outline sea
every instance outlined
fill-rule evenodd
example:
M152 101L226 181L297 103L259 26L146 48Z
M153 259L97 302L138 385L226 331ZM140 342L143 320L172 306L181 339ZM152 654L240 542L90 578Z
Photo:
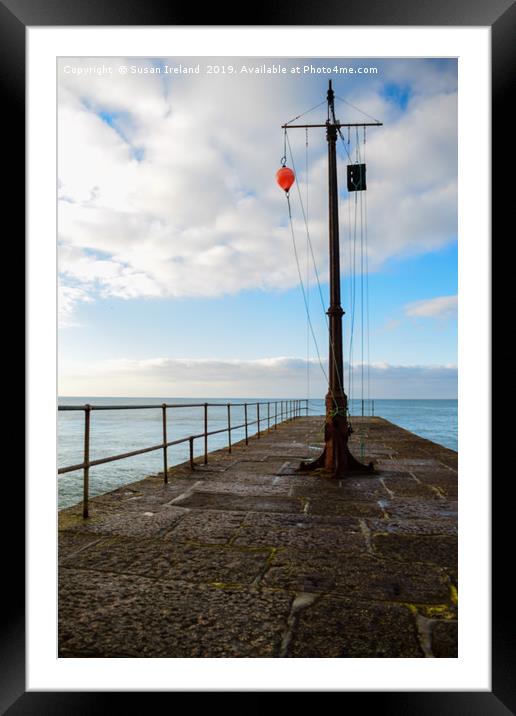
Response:
M197 405L204 402L197 398L125 398L59 397L59 406L91 404L95 406L118 405L156 405L155 409L100 410L91 412L90 433L90 461L151 446L162 442L162 403L185 404L180 408L167 410L167 440L171 441L203 432L204 407ZM364 401L363 414L380 416L416 434L456 451L458 447L457 400L434 399L416 400L375 399ZM102 494L163 470L163 454L161 449L90 468L90 496ZM84 411L58 411L58 468L82 463L84 444ZM260 430L267 429L267 402L274 403L282 398L249 398L206 399L210 404L208 415L210 431L227 427L227 403L260 403ZM58 505L60 509L82 501L82 470L58 475ZM168 448L168 467L189 460L189 447L187 442ZM227 432L208 437L208 447L210 451L227 446ZM325 415L324 400L310 399L308 415ZM231 410L231 424L238 425L244 422L244 407L233 406ZM350 406L351 415L362 415L361 400L351 400ZM194 440L194 456L202 455L204 448L204 439ZM232 431L232 444L245 438L244 428ZM256 420L256 406L248 405L248 421ZM249 435L256 433L256 425L249 427Z

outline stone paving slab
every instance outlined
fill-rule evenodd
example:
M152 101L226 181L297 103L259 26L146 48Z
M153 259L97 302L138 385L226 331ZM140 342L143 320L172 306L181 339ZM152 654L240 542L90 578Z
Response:
M458 656L457 642L458 636L458 626L457 621L453 620L448 621L442 620L432 622L431 629L431 647L434 657L453 658Z
M211 452L207 466L198 460L192 473L188 463L170 468L166 486L161 475L154 475L91 500L89 520L81 519L81 504L59 512L59 654L63 658L90 657L196 657L280 658L427 657L450 658L457 657L457 454L376 417L355 418L350 448L359 457L361 439L365 445L365 459L375 462L376 474L333 480L319 473L297 473L300 460L318 457L322 442L323 417L303 417L283 423L228 450Z
M183 498L177 504L190 509L207 509L253 511L274 511L291 513L296 512L301 512L303 508L302 500L286 497L283 492L279 495L270 494L262 495L244 495L236 493L202 491L197 490Z
M72 566L77 569L140 575L162 580L178 580L196 583L206 583L251 584L264 569L271 554L271 549L245 549L233 547L221 550L213 546L166 542L160 540L113 537L98 542L88 550L83 550L64 561L63 566Z
M457 535L457 520L452 517L442 517L438 520L424 519L405 519L393 518L381 519L367 518L364 522L371 532L375 533L390 534L388 533L422 535Z
M226 544L234 537L244 520L246 513L227 510L223 511L206 509L204 510L192 510L171 530L162 539L167 542L191 542L205 544Z
M379 501L386 515L391 518L405 518L426 519L433 520L436 525L440 520L449 518L457 520L457 501L447 501L443 499L432 499L429 501L418 499L412 498L384 500Z
M330 590L348 597L367 594L370 599L405 603L434 604L442 604L448 602L450 594L449 581L445 573L430 565L414 564L408 566L403 564L391 565L388 571L382 561L374 557L365 555L357 549L346 550L340 547L331 553L325 550L312 550L302 553L291 549L278 552L270 562L270 567L263 581L265 585L300 592L326 592Z
M431 535L381 534L373 536L372 542L374 552L384 558L445 566L457 566L456 537L451 536Z
M409 608L398 604L366 603L329 596L324 597L300 612L292 634L287 655L291 657L325 658L332 657L336 658L423 657L424 653L420 644L414 615Z
M163 582L138 576L61 568L60 631L60 657L172 657L187 658L210 657L257 657L268 658L278 656L292 600L288 594L266 590L243 590L182 582Z
M126 511L112 512L105 514L95 515L91 520L73 525L69 530L74 531L106 535L116 534L121 535L145 537L158 537L163 535L182 519L187 511L183 508L167 505L152 509L145 506L138 510L132 506Z

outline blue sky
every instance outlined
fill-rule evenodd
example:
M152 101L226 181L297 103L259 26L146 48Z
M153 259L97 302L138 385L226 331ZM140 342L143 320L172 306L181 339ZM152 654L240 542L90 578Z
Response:
M280 124L324 99L329 76L337 94L385 123L371 130L358 147L368 155L367 225L369 254L369 354L363 358L382 372L382 381L372 385L371 397L456 397L457 332L456 135L456 62L452 60L359 60L308 61L318 67L330 64L379 67L376 75L252 77L79 76L65 73L62 59L59 77L59 250L61 324L59 338L60 393L64 395L235 396L303 396L306 392L307 325L287 220L285 201L273 178L284 148ZM309 134L308 197L309 225L324 298L327 305L326 149L323 129ZM345 343L349 341L351 316L349 270L350 216L344 178L347 156L339 145L342 288ZM324 362L327 358L326 325L311 265L309 299L317 342ZM301 192L306 202L305 131L289 131ZM291 193L299 258L306 277L306 235L296 191ZM353 361L361 363L360 264L358 257ZM311 339L309 353L312 391L326 391ZM231 60L232 66L281 63L290 69L306 60ZM360 116L350 105L336 103L340 121L358 121ZM181 60L144 61L123 59L124 64L150 68ZM402 370L419 375L407 396ZM324 106L306 116L307 121L325 120ZM200 370L211 377L200 381ZM195 57L181 61L192 66Z

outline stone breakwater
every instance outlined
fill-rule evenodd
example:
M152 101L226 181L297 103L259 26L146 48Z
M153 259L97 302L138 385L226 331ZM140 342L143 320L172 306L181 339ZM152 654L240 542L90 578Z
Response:
M377 474L334 481L316 474L296 474L299 462L317 456L322 444L323 417L303 417L283 424L258 438L210 454L208 465L198 464L192 473L186 464L170 468L168 486L159 474L91 500L91 519L82 521L80 505L59 512L59 656L68 657L457 657L457 454L376 417L356 418L350 447L359 458L361 435L365 446L364 460L374 460Z

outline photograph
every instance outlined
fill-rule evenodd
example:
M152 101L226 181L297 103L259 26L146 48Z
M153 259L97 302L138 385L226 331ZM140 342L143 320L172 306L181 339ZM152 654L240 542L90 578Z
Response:
M458 659L458 547L459 367L458 346L459 265L458 132L459 64L458 57L187 56L61 56L56 57L57 398L58 659L385 659Z

